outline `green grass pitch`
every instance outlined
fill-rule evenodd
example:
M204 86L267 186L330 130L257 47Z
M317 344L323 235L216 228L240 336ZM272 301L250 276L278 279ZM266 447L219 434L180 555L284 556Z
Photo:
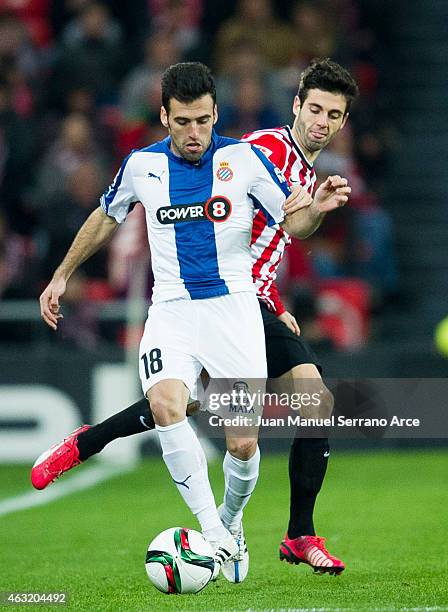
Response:
M443 451L404 451L377 453L333 453L324 488L318 499L316 518L318 533L327 537L328 548L346 562L347 568L341 577L317 576L306 565L291 566L278 560L278 546L286 527L288 508L287 457L283 455L263 456L259 484L245 514L245 527L251 558L251 568L247 580L241 585L228 584L223 577L196 596L166 596L155 590L146 577L144 560L147 544L159 531L172 526L197 527L168 476L160 459L145 460L136 470L46 505L0 517L0 591L68 591L68 606L31 606L43 610L124 611L195 610L210 611L233 610L340 609L361 610L448 610L447 577L448 453ZM0 466L0 500L28 491L28 467ZM210 477L218 500L222 494L221 465L216 463L210 466ZM30 606L5 606L5 609L26 609ZM73 471L89 470L88 464Z

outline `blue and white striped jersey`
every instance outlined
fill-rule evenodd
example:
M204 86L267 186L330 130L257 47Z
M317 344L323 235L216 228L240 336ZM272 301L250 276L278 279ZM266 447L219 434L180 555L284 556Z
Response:
M250 144L222 137L213 132L211 145L198 163L192 163L171 153L169 138L132 153L124 160L112 184L101 198L102 209L120 223L124 221L136 202L141 202L145 209L148 235L151 251L154 280L153 303L181 298L202 299L243 291L254 292L250 244L254 208L262 208L271 224L280 223L284 217L282 206L289 193L289 187L278 169Z

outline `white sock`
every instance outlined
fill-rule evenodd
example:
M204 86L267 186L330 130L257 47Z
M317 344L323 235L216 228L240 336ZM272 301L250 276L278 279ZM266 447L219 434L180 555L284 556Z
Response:
M207 463L202 447L194 431L185 417L183 421L164 427L156 425L163 453L163 459L184 500L199 522L206 538L218 540L227 534L218 514L215 502L208 478Z
M226 453L223 464L225 483L224 503L221 512L221 519L225 527L231 530L237 528L242 521L243 509L248 502L257 482L259 473L260 452L258 445L256 452L249 460L245 461L235 458L228 452Z

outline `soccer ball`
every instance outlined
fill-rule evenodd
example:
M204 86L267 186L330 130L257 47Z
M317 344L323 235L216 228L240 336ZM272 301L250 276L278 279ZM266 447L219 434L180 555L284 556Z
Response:
M214 570L213 550L202 534L192 529L180 528L171 528L162 532L150 543L147 551L145 567L150 580L155 587L164 593L173 594L197 593L209 583Z

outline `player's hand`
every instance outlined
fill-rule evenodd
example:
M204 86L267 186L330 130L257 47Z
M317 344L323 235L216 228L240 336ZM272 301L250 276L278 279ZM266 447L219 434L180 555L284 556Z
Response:
M285 311L285 312L278 316L278 319L282 321L294 334L300 336L301 331L296 319L292 314L287 311Z
M40 309L42 318L53 330L57 330L58 320L63 318L63 315L59 313L60 309L59 298L65 293L66 287L66 280L59 278L51 281L40 297Z
M201 406L200 402L197 400L195 400L190 397L187 406L187 411L186 409L187 416L191 416L193 415L200 410L200 406Z
M338 175L330 176L320 185L315 194L313 204L319 213L326 213L336 209L345 205L351 192L347 179L343 178Z
M284 211L286 215L291 214L303 208L309 207L312 203L313 199L303 186L296 186L287 199L283 207Z

